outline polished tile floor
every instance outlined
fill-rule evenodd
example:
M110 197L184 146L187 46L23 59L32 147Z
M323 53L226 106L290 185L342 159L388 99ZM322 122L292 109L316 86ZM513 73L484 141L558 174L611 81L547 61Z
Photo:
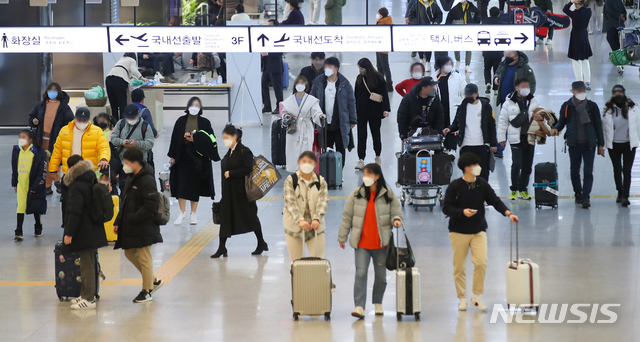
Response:
M612 310L619 316L614 324L560 324L490 323L491 313L458 312L452 276L451 253L446 219L438 206L433 212L405 208L406 226L422 276L422 321L418 323L410 319L400 323L395 320L395 276L389 272L383 317L375 317L369 304L365 321L357 321L349 315L353 307L352 291L355 269L352 249L341 250L336 243L339 220L345 196L359 184L359 173L353 171L357 158L354 151L347 154L343 190L332 191L327 218L327 257L330 261L337 290L333 298L332 322L309 318L294 323L291 318L289 263L281 224L282 190L279 185L270 194L270 200L258 202L261 220L270 251L259 257L249 256L255 245L255 236L248 234L232 238L228 244L230 258L213 260L208 257L217 249L217 239L200 249L191 245L209 221L211 200L204 198L198 211L199 225L166 226L161 229L166 242L153 247L154 266L167 268L177 262L171 258L177 251L198 253L148 304L131 304L140 287L128 281L140 277L122 254L107 247L100 250L100 259L107 281L100 291L102 297L95 312L70 312L67 303L58 302L54 289L49 283L54 279L53 244L61 238L59 198L51 195L43 238L29 237L32 219L27 217L25 242L12 242L15 217L15 196L9 189L9 162L0 165L6 186L0 189L0 216L5 224L0 233L1 266L0 275L0 341L378 341L637 341L640 312L635 306L638 301L640 198L633 198L630 208L620 208L614 201L615 191L609 158L596 158L592 209L584 210L574 205L572 199L561 199L558 210L536 210L530 201L509 202L510 209L520 216L520 255L540 264L542 299L544 303L610 303L622 305ZM540 46L529 55L539 83L536 94L544 106L558 110L561 103L568 98L573 75L570 62L566 57L569 30L557 31L553 46ZM486 305L505 304L505 265L509 258L509 222L493 211L488 216L489 255L484 298ZM607 61L608 47L604 35L596 34L590 37L595 55L592 59L592 99L602 105L614 84L623 83L632 99L640 98L637 70L630 68L621 78ZM383 124L383 158L385 175L392 181L396 175L394 153L399 150L394 113ZM265 125L245 125L245 143L257 154L269 155L269 128L272 117L264 115ZM508 194L510 155L507 149L504 159L498 161L490 182L502 197ZM395 83L407 78L411 60L408 53L393 53L390 58ZM557 146L561 196L572 196L569 178L568 155ZM343 63L342 72L353 82L357 71L355 64L360 57L376 58L374 54L337 54ZM404 1L373 1L371 7L388 6L396 22L402 22ZM164 131L155 148L156 165L164 164L170 134ZM345 23L362 23L357 2L352 1L345 8ZM481 53L474 53L470 82L482 83ZM308 63L306 54L288 54L286 58L294 73ZM219 136L226 119L225 112L206 113ZM0 159L7 161L14 136L0 136ZM553 160L552 145L538 146L535 162ZM165 114L165 127L171 127L179 112ZM392 108L397 108L401 98L392 94ZM214 166L217 187L221 176L217 162ZM639 183L634 182L631 194L640 195ZM370 144L367 161L373 161L373 152ZM469 260L467 270L474 269Z

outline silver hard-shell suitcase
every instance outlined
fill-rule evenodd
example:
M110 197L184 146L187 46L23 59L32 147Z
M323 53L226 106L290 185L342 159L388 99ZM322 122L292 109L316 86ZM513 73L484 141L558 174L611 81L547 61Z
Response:
M420 274L418 268L414 267L410 267L401 269L399 263L399 258L396 258L397 264L395 272L396 272L396 292L397 320L402 322L402 315L414 315L416 321L420 321L421 305ZM397 234L396 249L399 247L399 238L400 234ZM395 255L398 255L397 250Z
M332 290L333 286L331 272L331 266L328 260L320 258L316 257L305 257L293 261L291 266L292 286L292 296L293 318L297 321L300 315L324 315L325 320L330 320L330 315L332 304ZM317 254L317 230L315 240ZM304 240L302 246L304 256Z

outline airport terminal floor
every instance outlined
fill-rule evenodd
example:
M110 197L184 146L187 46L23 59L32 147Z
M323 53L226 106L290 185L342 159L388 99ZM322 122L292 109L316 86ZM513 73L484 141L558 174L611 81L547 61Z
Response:
M615 202L616 194L610 159L596 156L591 206L589 210L575 204L569 174L569 158L559 137L557 149L560 199L557 210L546 208L537 211L533 201L509 201L511 153L507 148L503 159L498 159L489 182L513 213L519 216L520 257L529 258L540 265L541 302L573 305L580 302L591 306L581 310L590 315L593 304L621 304L611 309L617 314L617 322L608 324L586 322L581 324L517 323L516 319L535 321L535 313L508 312L515 322L490 321L495 303L506 307L506 266L510 258L510 221L492 209L487 212L488 260L483 298L490 311L459 311L453 278L452 253L446 218L438 205L433 211L403 207L405 225L421 274L421 322L409 317L400 323L396 319L396 278L393 272L386 272L388 285L383 302L384 316L375 316L370 300L374 272L369 272L367 307L362 321L352 317L355 266L352 248L341 249L336 239L346 196L361 183L362 173L353 169L358 159L355 150L347 152L343 188L330 191L326 219L326 257L330 262L336 290L333 296L331 322L315 316L292 320L290 263L282 223L283 197L282 181L257 204L264 234L270 250L259 257L250 255L257 245L253 234L236 235L227 242L228 258L210 259L218 246L218 226L211 222L211 199L202 198L197 213L198 225L165 225L161 230L165 242L152 246L154 270L167 283L155 293L153 302L133 305L132 300L140 289L140 274L113 245L99 249L99 261L106 279L101 285L97 310L70 311L68 302L59 302L54 287L54 244L62 238L59 194L49 196L42 238L32 237L33 216L26 216L24 242L13 242L16 201L10 185L10 150L16 139L15 135L0 136L0 156L4 187L0 187L0 216L5 223L0 231L0 341L380 341L640 341L636 330L640 323L639 292L640 164L634 168L629 208L624 208ZM537 78L536 96L543 106L558 112L561 104L571 97L570 90L574 77L570 60L566 57L570 29L556 31L552 45L538 45L535 51L526 52ZM595 55L591 59L592 83L588 96L602 108L614 84L623 84L631 98L640 102L640 80L637 69L631 67L620 77L608 59L609 48L604 34L597 32L589 38ZM396 180L396 153L401 147L394 115L401 99L395 92L390 94L392 113L382 124L382 168L387 180ZM277 116L264 114L264 125L245 124L243 143L256 153L270 157L270 126ZM156 165L166 164L170 133L179 111L165 111L164 129L154 147ZM389 54L394 83L410 77L411 54L398 52ZM358 71L356 63L362 56L375 60L375 53L335 53L342 63L341 71L353 84ZM403 23L405 1L370 1L372 7L388 6L396 23ZM481 53L474 51L468 81L483 86ZM285 58L294 74L309 63L308 53L288 53ZM212 121L215 134L220 137L226 121L226 112L210 110L203 115ZM553 144L537 145L533 164L553 160ZM344 8L344 23L357 22L358 5L354 0ZM220 189L220 163L213 164L216 189ZM373 148L369 142L366 162L373 162ZM467 259L467 279L470 284L473 264ZM171 213L176 216L179 207L173 201ZM596 310L595 320L608 319ZM308 13L308 1L303 2L301 11ZM221 156L227 149L220 144ZM461 177L457 168L453 177ZM556 1L557 13L562 5Z

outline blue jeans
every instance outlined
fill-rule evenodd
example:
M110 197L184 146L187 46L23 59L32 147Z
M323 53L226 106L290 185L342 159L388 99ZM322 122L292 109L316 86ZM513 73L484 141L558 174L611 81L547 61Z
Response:
M580 144L576 146L569 146L570 166L571 179L573 188L575 194L581 194L583 200L589 200L590 193L592 189L593 181L593 170L595 155L595 148L591 148L586 144ZM584 160L583 178L583 182L581 182L580 175L580 166Z
M385 264L388 252L388 248L378 249L372 249L357 248L355 251L355 257L356 273L354 285L354 298L355 306L365 307L366 300L367 280L368 271L370 260L373 259L375 276L373 291L373 304L381 304L386 287L386 269Z

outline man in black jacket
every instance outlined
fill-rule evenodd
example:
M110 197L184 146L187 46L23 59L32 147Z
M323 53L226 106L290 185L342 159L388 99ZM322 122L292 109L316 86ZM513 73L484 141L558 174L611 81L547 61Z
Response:
M439 132L444 128L444 111L441 103L436 93L436 85L439 83L430 77L423 77L401 101L397 113L397 120L399 135L401 139L406 139L411 128L417 128L410 125L414 122L420 120L422 126L427 126Z
M325 54L324 52L311 52L311 64L301 69L300 74L306 78L309 85L311 85L316 77L324 74L324 70ZM311 90L311 87L308 87L306 91L309 94ZM295 87L293 87L293 93L296 93Z
M67 161L69 169L63 180L64 184L68 187L65 192L65 210L64 243L66 247L65 252L79 252L80 257L81 287L80 297L72 301L71 310L92 310L96 308L95 296L97 292L96 261L97 249L107 245L107 241L104 224L94 222L91 215L93 198L92 193L93 185L97 183L96 175L93 169L93 162L84 159L78 155L69 156Z
M416 0L411 6L408 12L407 17L409 25L437 25L442 23L443 19L443 14L437 2L433 0ZM427 72L430 72L430 64L432 52L428 51L429 52L419 52L419 57L425 64L425 68ZM410 56L415 57L415 52Z
M492 70L494 75L495 74L502 59L504 52L500 51L483 51L482 53L484 60L484 71L485 91L486 95L491 93L492 84L491 86ZM486 25L500 25L505 24L498 18L501 12L498 8L494 6L489 10L490 16L485 21L484 19L482 23Z
M462 0L449 11L447 16L446 23L447 25L456 24L462 25L475 24L480 24L480 12L474 4L466 0ZM466 51L465 60L465 72L467 73L471 72L469 68L472 55L471 51ZM459 70L461 57L460 55L460 51L455 51L456 64L454 69Z
M572 89L573 97L563 104L559 113L559 120L550 133L555 136L566 126L565 140L569 150L571 179L575 197L575 203L581 203L584 209L590 208L590 194L593 183L593 169L596 146L598 154L604 157L604 139L600 112L596 102L586 99L587 85L582 81L572 82ZM584 178L582 184L580 178L580 166L584 161Z
M465 99L458 108L455 119L450 127L443 129L443 134L446 135L450 132L454 132L458 131L459 138L458 140L461 147L460 154L467 153L473 153L479 157L482 170L479 176L483 178L488 182L490 168L489 164L490 160L490 153L495 152L497 148L496 127L493 111L489 99L479 97L477 85L470 83L465 88Z
M137 148L129 148L123 154L123 169L129 176L124 187L123 202L120 207L121 209L114 223L114 233L119 235L114 249L123 248L125 256L138 270L142 276L142 290L132 302L137 303L147 302L153 300L151 296L157 289L163 285L163 281L154 277L152 257L150 249L152 244L163 242L158 224L152 219L159 207L158 195L153 170L144 160L144 156L141 150Z
M279 103L283 101L283 87L282 80L284 68L283 67L283 53L261 53L261 66L262 72L261 83L263 108L262 112L265 113L279 114ZM272 112L271 108L271 101L269 89L270 84L273 88L276 99L276 105ZM273 20L269 20L269 26L277 26L277 21Z

